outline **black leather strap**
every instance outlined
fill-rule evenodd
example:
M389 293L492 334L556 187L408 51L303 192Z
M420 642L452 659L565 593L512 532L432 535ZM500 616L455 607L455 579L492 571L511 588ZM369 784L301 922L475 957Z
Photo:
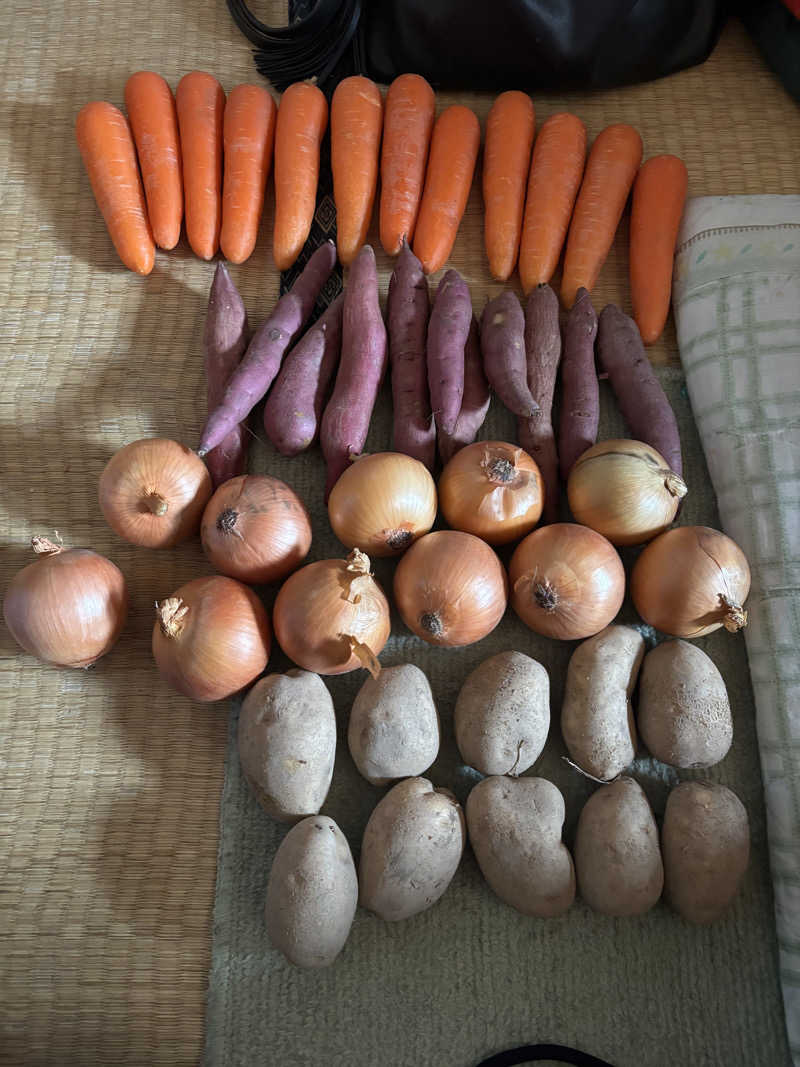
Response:
M496 1054L481 1062L477 1067L517 1067L521 1065L543 1060L549 1060L572 1065L576 1067L612 1067L607 1062L582 1051L565 1046L554 1044L537 1044L523 1046Z

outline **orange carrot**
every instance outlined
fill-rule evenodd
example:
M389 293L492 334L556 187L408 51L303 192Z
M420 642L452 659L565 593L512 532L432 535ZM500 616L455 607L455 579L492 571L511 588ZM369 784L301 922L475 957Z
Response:
M445 109L434 124L424 188L415 232L413 250L421 262L426 274L436 272L445 264L451 253L468 199L480 144L480 126L475 113L463 105L454 105Z
M662 333L669 310L674 254L678 232L687 194L688 176L685 164L675 155L660 155L650 159L642 165L634 182L630 228L629 267L633 315L645 344L653 344Z
M124 89L125 104L135 143L143 182L149 220L156 244L163 249L173 249L179 240L183 215L183 182L181 168L181 154L175 100L169 85L159 74L148 71L139 71L128 78Z
M265 189L272 163L276 108L273 98L265 88L256 85L244 84L235 87L230 93L225 105L223 125L223 153L224 157L220 246L223 255L233 263L242 263L250 256L255 246L263 208Z
M315 210L319 170L320 145L328 122L328 102L321 90L307 82L298 82L288 87L281 98L276 122L274 175L275 203L273 246L273 259L278 270L286 270L294 263L301 251L309 234Z
M383 103L379 87L368 78L357 75L343 79L338 85L332 97L330 113L331 133L331 163L334 199L337 217L337 246L339 258L343 265L349 265L365 242L371 221L378 176L378 164L383 118Z
M542 126L534 145L528 184L519 257L519 272L523 290L527 294L538 285L548 283L555 272L568 230L571 216L583 173L586 154L586 129L580 118L568 113L558 113L548 118Z
M185 75L177 85L176 100L182 155L186 228L187 238L192 249L199 258L210 260L218 250L221 224L221 203L223 152L223 121L225 105L225 94L219 82L209 74L199 71L194 71Z
M392 257L401 251L404 239L410 242L413 236L421 198L435 113L435 94L427 81L417 74L404 74L396 78L390 86L386 95L381 163L380 240L385 252Z
M535 128L535 113L533 103L527 94L517 91L509 91L498 95L487 116L483 169L484 229L485 246L492 276L497 281L506 282L516 266L519 249L525 200L525 195Z
M94 101L85 105L78 114L75 127L76 138L97 204L103 216L110 236L122 262L130 269L144 275L149 274L154 265L155 247L147 216L144 194L138 169L134 144L128 123L124 115L110 103Z
M568 234L562 281L561 298L565 308L571 308L578 289L582 287L591 292L610 249L642 156L642 142L639 133L630 125L616 124L605 128L597 137L590 151Z

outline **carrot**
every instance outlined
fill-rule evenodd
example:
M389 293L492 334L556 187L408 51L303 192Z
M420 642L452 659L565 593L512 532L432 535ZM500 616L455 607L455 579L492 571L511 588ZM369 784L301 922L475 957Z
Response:
M675 155L660 155L650 159L642 165L634 182L630 230L629 267L633 314L645 345L654 344L663 330L669 309L674 255L678 232L687 194L688 176L685 164Z
M225 105L225 94L219 82L212 75L199 71L192 71L181 78L176 91L176 102L182 154L186 231L189 245L198 257L208 260L218 251L221 223L221 200L223 157L223 120Z
M154 266L155 246L147 215L144 194L138 169L134 144L128 123L124 115L110 103L94 101L85 105L77 115L75 129L76 139L95 198L117 252L126 267L143 275L148 275Z
M639 133L629 125L618 124L607 127L599 134L591 148L568 234L560 298L566 308L571 308L579 288L584 287L591 292L610 249L642 156L642 142Z
M328 122L328 103L321 90L306 81L292 84L284 92L279 105L275 133L275 160L274 164L275 208L273 244L273 259L278 270L286 270L296 261L308 237L315 212L319 169L320 145Z
M415 231L413 250L422 263L424 273L434 273L444 265L450 256L469 195L480 143L480 127L476 115L469 109L461 105L452 105L440 115L433 128L424 188Z
M526 296L536 285L549 282L555 272L568 230L571 216L583 173L586 154L586 129L580 118L568 113L558 113L548 118L542 126L534 145L528 182L519 258L519 275Z
M124 89L125 104L136 147L146 200L148 216L156 245L164 249L173 249L179 240L183 213L183 192L180 145L175 101L171 89L163 77L151 71L139 71L128 78Z
M267 90L257 85L244 84L236 86L230 93L225 106L223 125L223 143L224 171L222 193L222 215L220 246L223 255L233 263L243 263L254 250L263 208L265 188L272 162L276 109L273 98Z
M429 148L435 113L435 94L428 82L417 74L405 74L395 78L386 95L381 163L380 240L385 252L392 257L400 252L404 239L410 242L413 238L425 176Z
M337 248L340 261L345 266L350 264L366 240L371 221L377 184L380 145L383 122L383 103L379 87L368 78L357 75L341 80L333 95L330 112L331 134L331 164L337 221Z
M527 179L530 165L535 125L535 113L533 103L527 94L517 91L508 91L498 96L490 109L487 119L483 167L484 239L491 274L496 281L506 282L516 266L520 243Z

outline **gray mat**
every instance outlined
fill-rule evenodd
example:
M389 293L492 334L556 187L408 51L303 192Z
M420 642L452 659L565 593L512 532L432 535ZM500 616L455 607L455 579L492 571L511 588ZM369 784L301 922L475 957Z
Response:
M290 966L268 943L263 922L264 895L272 857L287 828L264 815L241 777L235 743L238 707L231 711L226 776L221 808L221 830L207 1017L206 1060L208 1067L263 1064L299 1067L346 1064L356 1067L470 1067L492 1053L521 1044L553 1042L575 1046L622 1067L783 1065L789 1062L777 969L777 952L752 695L743 638L720 631L696 642L715 660L728 684L735 725L734 745L724 762L702 774L735 790L749 810L753 842L751 863L742 891L728 917L707 929L689 926L661 903L646 916L621 920L594 915L579 899L565 917L555 920L527 919L499 901L485 884L469 848L447 893L431 910L406 922L388 925L359 908L348 944L334 966L321 972L304 972ZM459 759L452 732L452 710L463 676L489 655L513 647L538 659L550 670L552 721L548 744L531 773L553 780L564 793L567 811L565 838L570 845L580 808L595 786L566 765L558 720L566 666L573 644L551 642L528 631L510 610L496 630L480 643L460 650L436 650L411 635L395 615L392 636L381 658L385 666L410 660L429 675L443 725L441 754L428 775L435 784L451 787L463 803L476 777ZM323 811L339 822L357 859L362 830L374 805L384 792L365 783L354 767L345 743L349 708L365 674L358 672L328 681L339 719L339 745L332 787ZM680 371L659 372L678 416L689 492L680 521L718 526L716 506ZM323 468L316 448L302 464L258 448L257 462L298 489L313 515L315 538L310 559L343 554L330 529L322 500ZM669 787L678 780L677 772L642 756L633 767L660 820ZM367 451L390 447L388 397L380 398ZM513 440L513 421L495 400L481 437ZM626 435L607 386L602 384L601 438ZM392 562L376 561L374 570L388 592L391 588ZM277 649L269 669L285 671L289 663ZM637 621L627 600L619 620ZM637 550L623 550L627 570Z

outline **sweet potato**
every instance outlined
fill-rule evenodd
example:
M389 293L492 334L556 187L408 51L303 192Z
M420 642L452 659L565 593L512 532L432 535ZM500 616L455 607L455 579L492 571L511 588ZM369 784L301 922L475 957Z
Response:
M249 335L246 308L224 262L218 262L210 290L204 332L205 370L209 413L221 402L228 381L239 364L246 349ZM239 422L217 447L211 450L205 458L214 488L244 471L247 446L246 427Z
M565 482L575 462L583 452L596 442L599 422L599 387L595 368L594 343L598 328L598 321L588 291L581 286L568 316L565 328L561 373L562 384L558 448L561 476Z
M361 454L367 437L372 411L387 364L387 333L380 310L376 261L372 247L364 244L351 265L344 295L342 333L342 352L333 392L325 408L321 423L320 440L327 467L326 500L335 482L351 461L351 456Z
M481 317L480 330L480 341L486 377L497 395L506 407L516 416L530 418L537 410L538 406L531 393L528 383L525 349L525 318L519 301L513 290L505 290L487 304Z
M471 297L466 282L456 270L450 269L443 276L438 286L428 326L427 341L427 362L430 397L437 429L446 434L453 434L461 408L464 386L464 352L472 317Z
M221 402L208 417L202 432L198 452L202 457L222 441L239 422L243 421L268 390L278 372L284 354L310 314L319 293L336 263L336 250L333 242L327 242L316 250L290 292L280 298L271 314L251 339L243 359L229 379Z
M664 457L670 469L679 475L683 474L680 439L675 415L649 361L636 322L615 305L609 304L600 312L598 328L598 354L601 367L606 373L622 414L631 431L631 437L649 444Z
M491 396L489 386L484 373L477 321L473 315L464 352L464 386L461 407L454 432L450 435L440 431L438 435L439 454L444 465L457 451L473 442L485 420L490 404Z
M263 418L265 432L278 451L287 456L294 456L309 447L316 438L328 388L340 358L342 326L343 294L340 293L320 317L287 354L265 404Z
M387 303L387 321L393 404L393 450L416 458L432 471L435 460L436 432L432 414L427 376L426 343L429 315L429 300L427 280L419 261L404 238L389 284Z
M558 296L547 283L539 283L529 294L525 310L525 345L528 383L531 393L539 408L530 418L518 418L518 433L520 446L537 462L545 488L543 516L546 523L558 522L559 513L559 496L560 492L557 450L551 416L555 386L561 354L561 340Z

